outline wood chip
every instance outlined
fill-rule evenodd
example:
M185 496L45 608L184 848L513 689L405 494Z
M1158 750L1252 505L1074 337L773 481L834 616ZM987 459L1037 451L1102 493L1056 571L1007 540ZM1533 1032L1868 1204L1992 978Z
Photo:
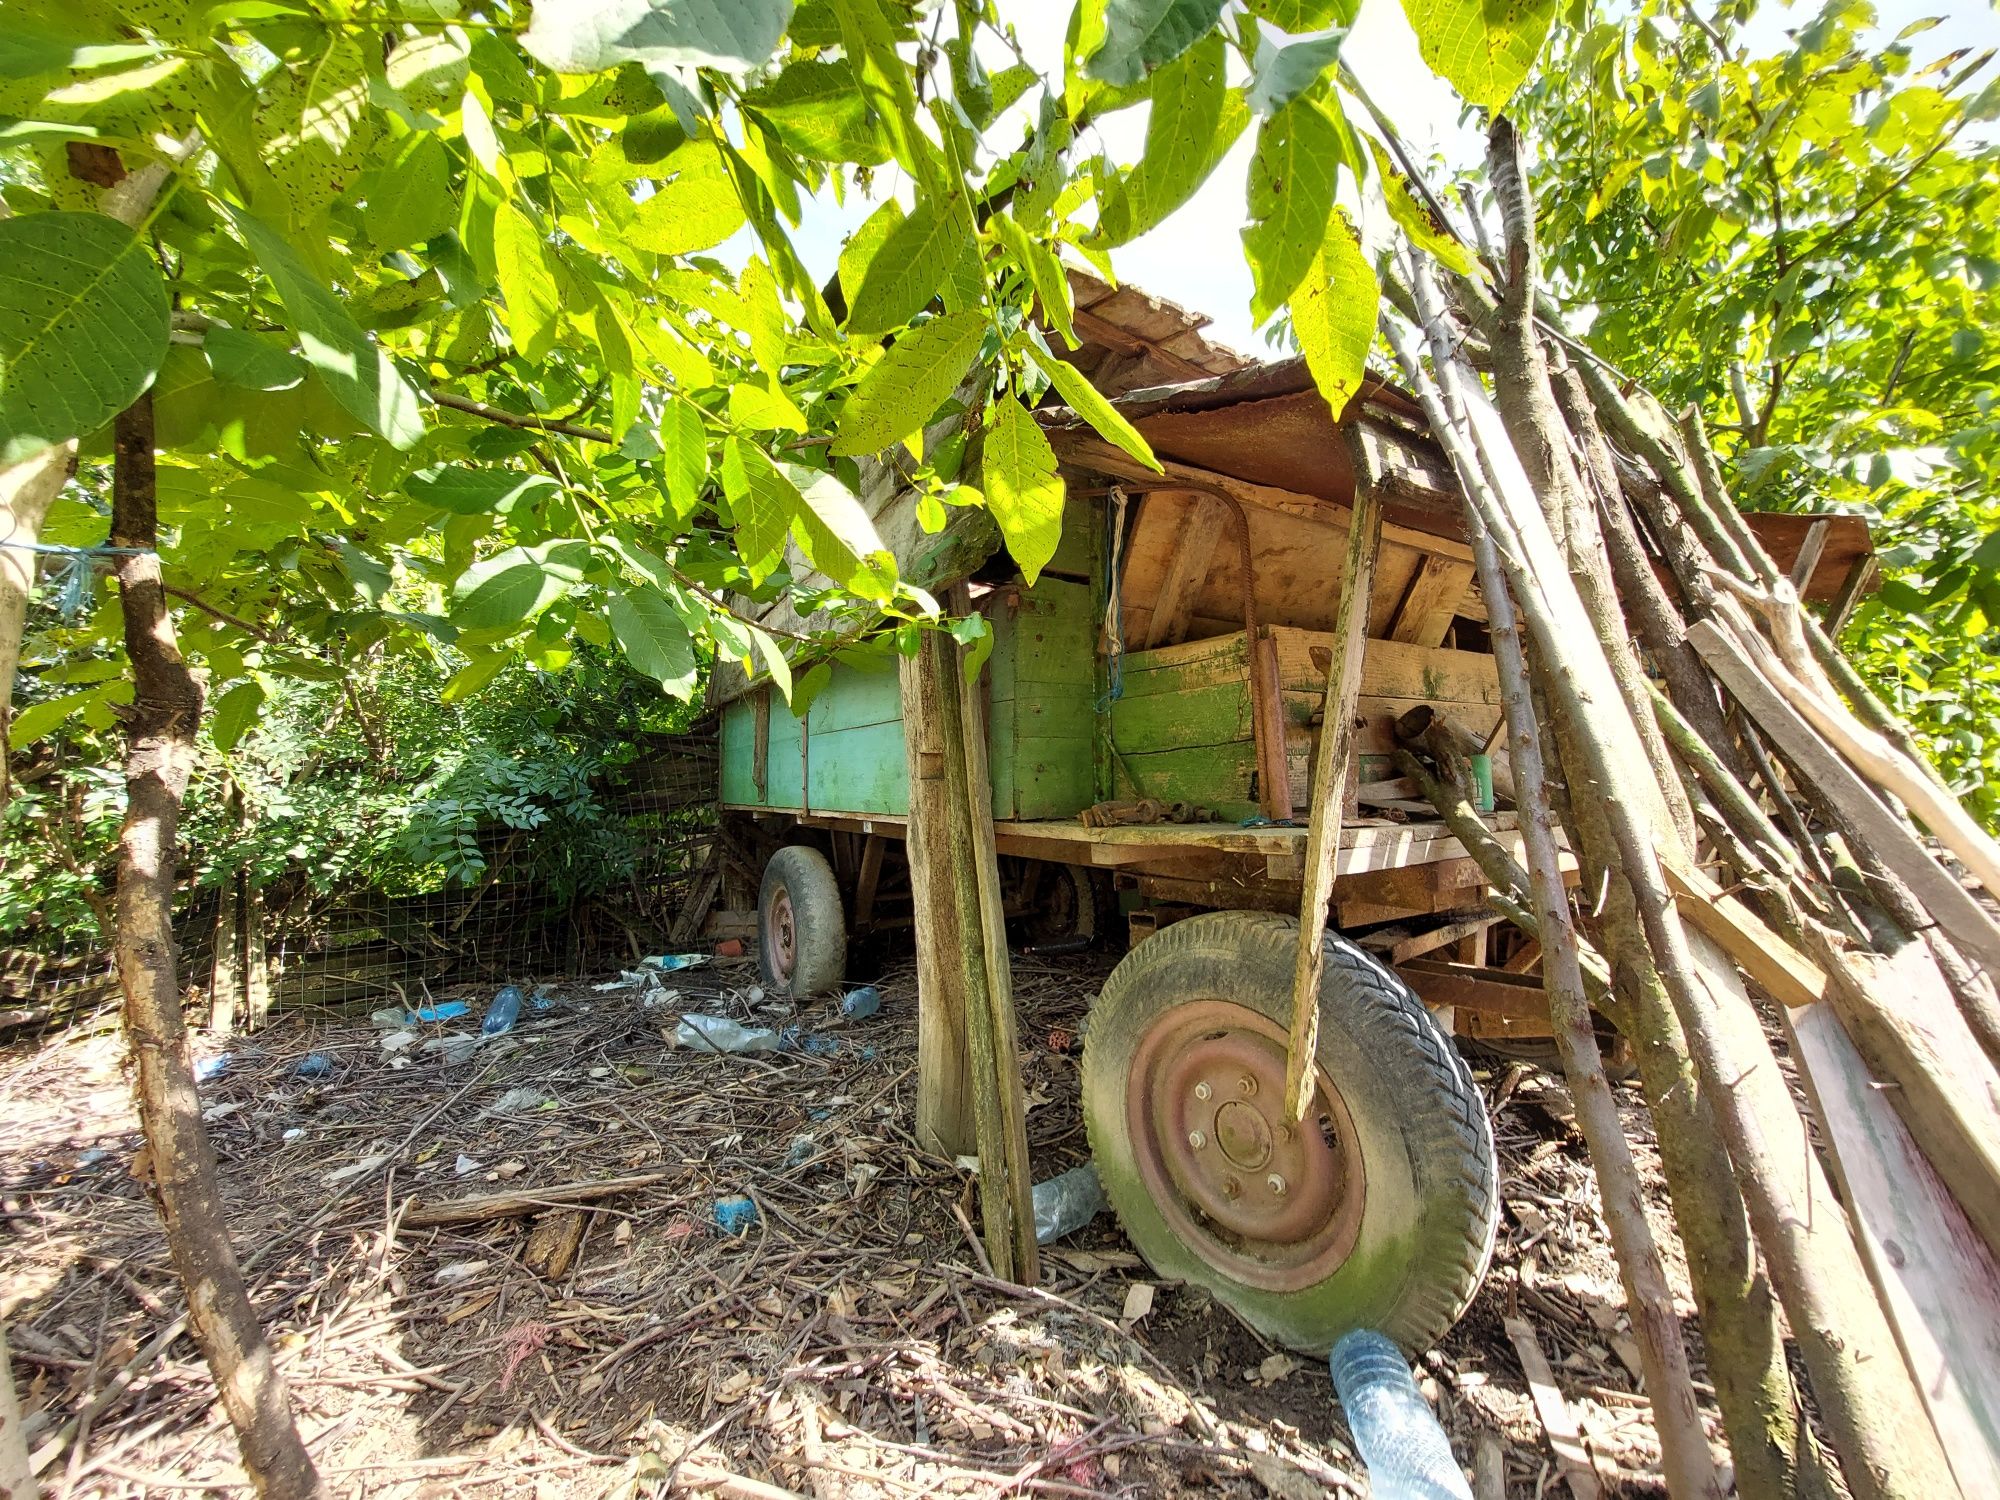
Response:
M1600 1500L1601 1490L1592 1463L1581 1441L1579 1426L1555 1382L1555 1377L1541 1349L1533 1326L1521 1318L1503 1319L1505 1329L1520 1358L1533 1402L1556 1460L1575 1500Z
M1156 1289L1151 1283L1135 1282L1128 1286L1121 1314L1121 1321L1128 1325L1134 1324L1148 1315L1153 1307Z

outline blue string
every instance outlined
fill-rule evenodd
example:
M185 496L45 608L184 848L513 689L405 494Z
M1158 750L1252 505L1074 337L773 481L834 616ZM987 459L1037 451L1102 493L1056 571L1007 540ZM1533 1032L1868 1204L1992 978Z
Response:
M57 589L57 607L65 620L73 620L89 606L93 593L94 574L93 561L103 558L152 555L156 549L105 544L81 547L0 538L0 547L65 559L63 563L49 574L48 581Z

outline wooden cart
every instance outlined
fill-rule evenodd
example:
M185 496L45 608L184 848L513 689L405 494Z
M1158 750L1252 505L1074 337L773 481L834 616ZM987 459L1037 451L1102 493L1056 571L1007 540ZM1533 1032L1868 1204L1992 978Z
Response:
M1060 551L1032 583L1014 568L984 512L963 509L927 536L893 466L869 465L864 501L905 575L988 620L994 650L973 689L956 689L954 663L841 663L801 719L761 682L720 680L722 788L736 906L755 896L766 980L805 994L840 982L851 936L914 926L926 999L919 1129L947 1153L1004 1137L1012 1069L1003 954L964 976L953 965L1001 920L1013 942L1058 947L1110 937L1133 944L1093 1009L1085 1046L1084 1105L1098 1170L1132 1240L1160 1272L1205 1284L1273 1338L1318 1352L1359 1322L1420 1348L1442 1333L1477 1289L1498 1206L1491 1138L1479 1095L1449 1036L1515 1049L1549 1035L1533 951L1488 908L1479 868L1396 771L1397 722L1419 708L1443 717L1507 779L1497 675L1453 481L1411 401L1374 382L1335 420L1298 360L1252 365L1200 338L1202 319L1077 276L1081 348L1072 356L1148 439L1166 471L1155 474L1058 408L1042 412L1068 492ZM1866 526L1851 518L1764 517L1764 539L1816 599L1860 592L1872 570ZM1292 1006L1302 898L1318 895L1327 914L1312 1018ZM986 1163L1003 1182L987 1213L1025 1202L1025 1164ZM982 1056L998 1071L992 1128L977 1118ZM953 822L952 789L962 782L990 818ZM1503 805L1489 821L1510 842L1514 814ZM1199 818L1094 826L1104 817ZM990 890L962 867L991 860ZM1348 737L1326 742L1328 706ZM771 623L801 623L783 600Z

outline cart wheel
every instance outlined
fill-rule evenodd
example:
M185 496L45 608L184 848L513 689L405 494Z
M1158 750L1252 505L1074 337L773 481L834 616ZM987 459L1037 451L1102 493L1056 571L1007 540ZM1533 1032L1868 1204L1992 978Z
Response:
M1112 973L1089 1019L1083 1073L1084 1110L1097 1170L1128 1235L1156 1272L1211 1289L1266 1337L1318 1356L1354 1326L1377 1328L1413 1354L1431 1345L1463 1313L1485 1272L1497 1224L1497 1162L1482 1098L1452 1047L1405 985L1340 936L1326 935L1313 1100L1302 1125L1292 1125L1283 1108L1287 1027L1298 924L1281 916L1241 911L1203 914L1174 925L1132 951Z
M1033 909L1022 916L1018 926L1024 941L1032 945L1064 944L1095 941L1100 934L1103 902L1098 878L1090 868L1055 863L1022 861L1019 867L1023 883L1032 883Z
M838 987L846 964L846 923L838 885L827 858L817 850L805 845L789 845L777 851L765 866L759 897L759 951L761 975L766 986L781 993L804 997Z

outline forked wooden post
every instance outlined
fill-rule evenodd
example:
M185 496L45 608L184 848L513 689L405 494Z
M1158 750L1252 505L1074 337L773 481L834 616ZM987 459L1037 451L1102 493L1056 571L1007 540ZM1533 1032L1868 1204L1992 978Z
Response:
M915 691L904 696L912 772L912 835L910 844L920 968L920 1119L946 1120L968 1100L980 1162L980 1188L986 1250L998 1277L1030 1283L1039 1276L1025 1126L1025 1112L992 816L984 717L978 696L964 681L959 647L945 635L926 631L911 670ZM922 1041L927 1029L935 1029L934 1056L944 1051L954 1018L962 1024L968 1065L952 1099L943 1092L953 1084L948 1067L940 1078L923 1075ZM927 973L936 994L923 994Z
M1379 548L1382 518L1379 499L1368 487L1358 485L1349 524L1349 543L1342 573L1336 653L1329 664L1321 732L1308 791L1310 811L1300 912L1300 937L1294 971L1293 1004L1288 1043L1286 1105L1292 1120L1303 1120L1312 1094L1308 1084L1317 1042L1317 993L1322 971L1322 940L1334 878L1347 782L1351 774L1357 702L1361 683L1374 569Z
M905 842L912 886L918 979L918 1063L916 1131L920 1144L948 1160L972 1151L976 1146L967 1033L966 981L954 947L960 927L952 870L951 827L940 726L943 715L936 702L940 675L930 667L932 653L949 654L949 643L927 632L916 657L900 659L899 670L909 788L909 815Z

